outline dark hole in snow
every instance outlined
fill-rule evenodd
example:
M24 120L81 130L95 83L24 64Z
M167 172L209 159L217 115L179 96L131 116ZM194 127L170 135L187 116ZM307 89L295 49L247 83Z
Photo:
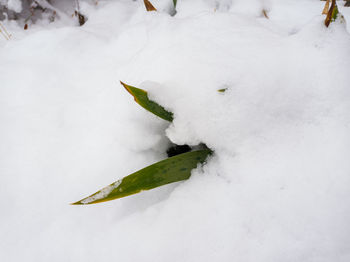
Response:
M192 146L192 147L188 145L179 145L173 144L168 148L166 152L168 157L176 156L177 155L192 151L193 150L197 150L210 149L203 143L198 144L200 145Z
M191 151L191 147L187 145L172 145L172 146L168 148L166 152L168 157L176 156L177 155Z

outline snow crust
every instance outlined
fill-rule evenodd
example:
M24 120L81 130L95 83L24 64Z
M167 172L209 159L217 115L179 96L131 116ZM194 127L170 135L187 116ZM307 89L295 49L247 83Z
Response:
M178 0L176 16L170 16L171 6L167 1L151 1L160 11L146 13L141 1L116 1L82 2L80 6L89 19L82 28L60 21L50 24L38 23L26 31L12 20L3 23L13 36L11 41L0 39L0 261L150 261L305 262L350 262L350 88L350 37L345 23L336 22L325 28L320 14L324 3L317 0L281 1ZM205 143L216 152L203 168L195 170L189 180L114 201L88 206L74 206L68 205L119 179L166 157L165 153L170 141L179 144ZM172 124L157 118L138 106L120 84L118 80L148 90L151 98L173 112L175 118ZM340 10L350 22L350 10L339 5ZM261 13L262 7L268 11L269 19L264 18ZM225 88L225 93L216 91Z

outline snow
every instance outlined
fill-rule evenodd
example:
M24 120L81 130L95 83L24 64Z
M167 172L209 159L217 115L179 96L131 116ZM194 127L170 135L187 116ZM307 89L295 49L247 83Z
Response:
M346 23L336 22L325 28L321 14L324 3L317 0L245 1L178 0L176 16L170 16L171 5L166 1L151 1L160 12L145 12L142 1L117 1L81 2L81 10L89 18L85 26L79 27L63 18L50 24L40 20L25 31L14 21L1 22L13 36L10 41L0 38L0 247L1 261L172 261L345 262L350 261L350 190L350 136L349 106L350 38ZM76 206L68 205L127 175L165 158L170 142L194 145L203 142L216 152L204 167L196 169L189 180L113 201L94 205ZM120 80L128 84L148 90L149 96L173 112L175 119L171 124L154 116L137 105L120 84ZM343 8L339 1L339 9L350 22L350 8ZM269 19L263 18L261 8L267 9ZM224 94L216 91L226 87Z
M116 188L121 184L122 180L119 180L117 181L106 187L105 187L101 190L94 194L86 198L81 201L82 204L88 204L97 200L98 200L102 199L106 197ZM119 191L122 191L122 188L120 188Z
M22 10L22 2L19 0L8 0L7 3L7 5L8 9L12 10L16 12L21 12Z

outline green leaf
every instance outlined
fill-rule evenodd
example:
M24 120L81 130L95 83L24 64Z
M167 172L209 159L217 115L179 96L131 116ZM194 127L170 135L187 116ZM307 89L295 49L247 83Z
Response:
M77 205L81 205L98 203L112 200L124 197L171 183L188 179L190 177L192 168L196 168L199 163L203 163L212 152L209 148L203 150L193 151L174 156L151 165L138 171L115 182L90 196L72 204Z
M227 88L224 88L216 90L221 93L223 93L227 91Z
M173 0L174 7L176 7L177 3L177 0Z
M339 12L337 5L335 5L335 6L332 13L332 21L335 21L337 19Z
M122 82L121 83L128 92L133 96L135 101L141 106L150 112L165 120L172 122L173 120L173 113L167 111L161 106L155 102L150 100L146 91L132 86L130 86Z
M336 0L332 0L332 3L329 9L326 17L325 22L326 27L327 27L331 24L330 23L336 20L338 16L339 12L336 2Z

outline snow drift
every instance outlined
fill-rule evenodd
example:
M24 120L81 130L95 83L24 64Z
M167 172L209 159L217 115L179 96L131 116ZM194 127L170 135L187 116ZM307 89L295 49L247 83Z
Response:
M344 23L334 22L328 29L323 26L322 5L319 1L188 1L178 1L177 14L171 17L167 12L169 6L153 0L160 12L146 13L141 1L100 1L98 6L82 3L82 9L89 18L83 27L66 26L59 22L48 25L38 23L25 33L13 20L4 23L13 36L12 41L1 40L0 58L0 161L1 253L2 261L137 261L262 261L345 262L350 260L350 202L350 160L350 117L349 109L350 38ZM216 152L205 166L194 171L190 180L103 204L88 206L73 206L69 204L143 167L165 158L170 141L179 144L205 143ZM152 98L174 112L175 119L171 125L141 109L119 84L119 80L149 91ZM261 16L261 8L268 9L270 20ZM340 8L344 15L350 19L348 10ZM223 94L216 91L223 88L227 89Z

